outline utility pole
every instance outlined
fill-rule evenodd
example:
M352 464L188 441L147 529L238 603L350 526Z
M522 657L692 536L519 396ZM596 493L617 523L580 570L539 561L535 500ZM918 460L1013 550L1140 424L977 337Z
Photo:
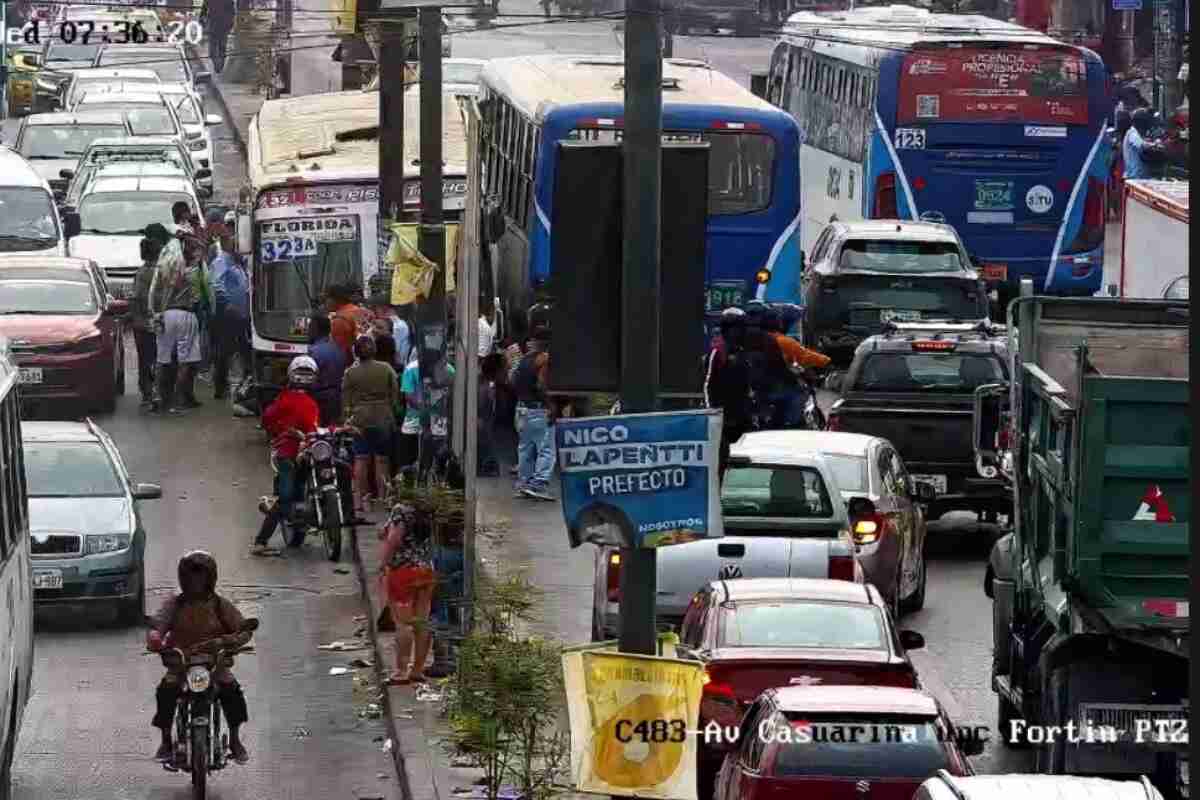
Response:
M422 473L430 467L435 445L447 443L447 431L437 431L430 428L435 416L447 421L450 416L449 404L446 400L450 384L447 369L447 334L445 236L443 217L443 194L441 10L437 7L420 7L419 12L420 104L420 144L421 204L418 246L422 254L440 268L428 298L417 306L417 323L420 339L420 374L427 399L432 388L442 389L439 406L426 415L421 438L419 467ZM470 321L458 320L459 326Z
M627 0L624 49L623 244L621 283L621 405L624 413L652 412L658 410L660 334L660 242L662 138L662 0ZM657 655L655 616L656 584L656 554L653 548L621 548L619 651Z
M8 116L8 98L7 94L8 76L7 46L8 32L7 23L8 25L7 12L8 0L0 0L0 39L0 119L6 120Z
M403 19L388 20L379 23L380 43L378 47L379 101L379 221L381 226L390 221L399 221L403 207L404 175L404 126L405 56L407 49L405 38L407 27Z

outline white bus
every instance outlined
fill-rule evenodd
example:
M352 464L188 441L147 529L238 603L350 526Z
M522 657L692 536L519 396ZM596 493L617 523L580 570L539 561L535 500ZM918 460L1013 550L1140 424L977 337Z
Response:
M261 403L269 402L286 381L286 367L293 356L307 352L309 316L320 306L322 292L331 285L346 284L362 287L379 271L387 243L380 228L378 210L378 93L350 91L266 101L249 126L247 146L250 193L238 216L238 250L247 255L251 275L252 339L255 378ZM461 217L466 199L466 133L460 105L451 98L443 98L444 219L454 222ZM405 182L402 221L416 221L420 206L420 178L419 93L411 90L405 94Z
M8 797L16 745L30 691L33 665L33 599L30 532L20 419L18 370L10 360L7 341L0 336L0 590L5 612L0 616L0 690L0 714L0 797Z

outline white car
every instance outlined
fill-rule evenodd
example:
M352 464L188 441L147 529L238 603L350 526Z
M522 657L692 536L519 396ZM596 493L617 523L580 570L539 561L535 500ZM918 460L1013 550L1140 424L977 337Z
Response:
M202 168L212 168L213 158L213 146L210 128L221 124L223 120L219 115L211 114L205 115L194 92L182 83L164 83L156 88L173 108L185 131L192 159Z
M93 63L93 67L114 67L145 68L155 71L163 82L182 82L192 87L211 78L211 74L207 72L194 72L181 45L160 44L156 42L152 44L104 44L98 52Z
M141 263L140 243L145 225L157 222L171 229L173 222L171 208L176 201L185 201L196 216L202 220L201 205L191 178L180 165L164 161L159 163L143 162L106 164L95 171L83 189L77 209L64 214L64 225L72 235L66 246L71 256L92 259L103 268L113 297L128 298L134 276Z
M146 85L133 85L101 84L86 91L72 110L81 111L105 108L119 108L127 112L133 136L175 137L186 146L188 137L174 106L163 94Z
M480 93L479 76L487 62L486 60L462 58L447 58L442 60L442 91L445 95L478 97ZM377 74L364 90L367 91L379 91L380 78ZM415 90L419 87L411 86L408 91Z
M162 82L155 71L144 69L108 68L92 68L72 71L70 80L64 86L61 104L63 109L71 109L87 90L102 84L122 83L127 84L158 84Z

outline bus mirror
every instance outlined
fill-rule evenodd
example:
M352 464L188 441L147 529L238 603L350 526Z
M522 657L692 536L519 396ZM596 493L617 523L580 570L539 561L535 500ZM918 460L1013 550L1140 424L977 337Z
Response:
M804 251L800 250L798 254L799 270L802 274L804 272L806 265L806 255Z
M766 99L767 93L767 89L768 73L764 72L756 72L750 74L750 86L752 94L762 99Z
M242 213L238 215L236 223L236 240L237 250L239 254L245 255L250 253L252 248L252 233L251 222L249 214Z

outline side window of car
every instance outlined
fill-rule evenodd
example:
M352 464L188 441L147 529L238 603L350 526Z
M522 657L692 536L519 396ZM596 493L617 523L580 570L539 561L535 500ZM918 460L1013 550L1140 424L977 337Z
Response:
M894 449L891 453L892 471L897 482L898 490L898 494L907 495L911 493L911 484L910 477L904 464L898 453Z
M771 710L765 701L759 699L749 710L743 718L739 731L738 745L740 752L740 761L743 767L752 771L756 771L762 754L762 737L757 734L762 719L766 719Z
M880 475L882 493L888 495L897 495L896 487L898 479L895 471L893 457L892 459L893 451L889 448L885 447L880 450L878 458L878 463Z
M685 647L694 649L699 646L703 630L703 624L707 602L707 592L703 590L694 596L682 621L680 631L680 643Z

